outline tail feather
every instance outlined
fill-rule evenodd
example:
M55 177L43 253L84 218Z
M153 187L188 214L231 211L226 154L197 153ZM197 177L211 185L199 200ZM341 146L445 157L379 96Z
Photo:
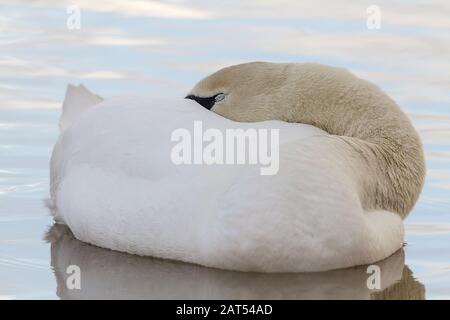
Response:
M84 111L93 106L103 101L103 99L99 96L94 94L81 84L79 86L75 86L70 83L67 88L65 98L63 104L63 108L62 113L59 124L60 130L62 132L68 128Z

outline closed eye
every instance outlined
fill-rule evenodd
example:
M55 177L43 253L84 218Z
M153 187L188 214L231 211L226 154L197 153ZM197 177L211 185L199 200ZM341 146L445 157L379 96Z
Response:
M218 102L222 101L225 97L224 93L219 93L215 95L210 97L201 97L194 95L191 94L186 96L185 99L189 99L194 100L205 108L209 110L211 110L217 101Z

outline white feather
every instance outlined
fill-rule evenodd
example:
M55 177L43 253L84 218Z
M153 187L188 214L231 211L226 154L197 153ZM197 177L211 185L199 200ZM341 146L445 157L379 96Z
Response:
M60 131L63 131L69 127L71 123L75 121L78 116L83 113L86 109L103 101L102 98L94 94L81 84L78 86L76 86L69 84L67 88L65 98L63 103L62 112L61 118L59 123Z

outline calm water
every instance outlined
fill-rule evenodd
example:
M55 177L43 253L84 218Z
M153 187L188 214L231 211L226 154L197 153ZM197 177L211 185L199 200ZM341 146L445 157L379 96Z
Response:
M376 1L381 10L381 29L369 30L366 26L366 9L373 2L357 1L255 1L216 1L152 1L131 0L41 1L0 1L0 298L10 299L55 298L312 298L450 298L450 18L450 4L446 1ZM68 230L53 224L43 200L48 196L48 160L58 133L57 124L66 83L82 83L105 97L124 92L148 92L183 96L198 79L222 66L251 60L288 61L312 61L347 67L357 74L378 84L392 96L409 115L422 136L426 153L428 172L425 188L417 205L406 221L406 248L380 264L382 271L382 291L368 291L365 283L367 276L363 267L324 273L280 275L253 274L226 272L162 260L136 257L88 246L74 239ZM78 264L83 271L82 290L66 290L64 269L71 264ZM69 30L66 25L69 15L66 11L68 4L78 4L81 10L81 29Z

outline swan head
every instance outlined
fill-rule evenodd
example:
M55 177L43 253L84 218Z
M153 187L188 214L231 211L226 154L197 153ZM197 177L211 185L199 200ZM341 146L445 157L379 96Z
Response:
M288 114L293 106L289 102L290 99L294 98L296 91L291 88L298 83L299 77L287 76L286 69L287 64L282 64L263 62L252 62L232 66L224 68L208 76L196 84L196 85L185 98L194 100L207 109L232 120L250 122L269 120L288 120Z
M255 122L269 120L278 120L313 125L329 133L337 149L341 149L354 156L348 162L360 161L362 167L378 169L363 182L364 187L361 195L366 198L364 205L368 208L383 209L399 213L404 217L412 208L423 186L425 171L424 157L420 139L408 118L394 101L375 85L356 76L344 69L313 63L281 63L253 62L226 67L208 76L196 84L186 98L194 100L204 107L226 118L240 122Z

